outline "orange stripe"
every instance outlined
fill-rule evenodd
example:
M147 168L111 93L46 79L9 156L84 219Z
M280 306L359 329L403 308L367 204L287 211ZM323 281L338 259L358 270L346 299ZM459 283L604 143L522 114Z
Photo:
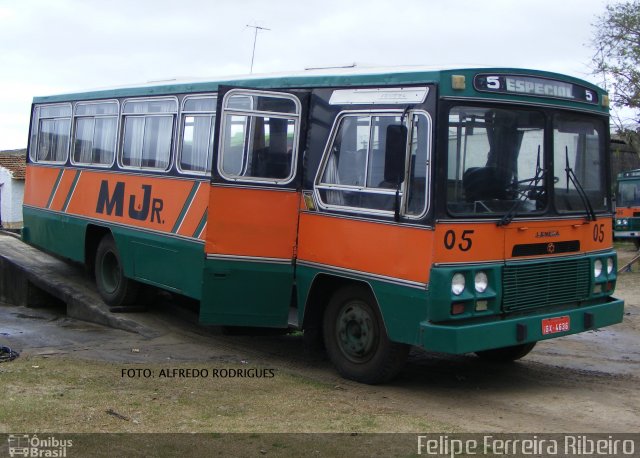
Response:
M318 263L422 283L428 283L432 249L433 231L410 227L324 216L317 213L304 213L301 215L298 254L299 260Z
M210 185L204 182L199 184L199 187L187 212L182 223L177 232L178 234L191 237L194 233L201 221L202 216L208 205L208 197Z
M637 207L620 207L616 208L616 217L621 218L626 218L633 217L635 213L639 213L640 211L640 206L635 206Z
M56 211L62 211L68 195L76 175L76 170L67 169L63 173L62 179L61 179L52 202L49 208Z
M545 243L555 243L565 241L580 241L580 252L587 252L612 248L612 218L600 218L595 222L587 222L582 218L573 220L524 222L513 222L506 226L497 227L495 222L479 223L445 223L437 225L435 237L434 262L449 263L492 261L512 258L514 245L521 245ZM559 253L558 257L577 253Z

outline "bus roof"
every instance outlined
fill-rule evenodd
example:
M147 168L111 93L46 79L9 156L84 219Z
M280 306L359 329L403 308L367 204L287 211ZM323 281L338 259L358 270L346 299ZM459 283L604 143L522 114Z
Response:
M640 178L640 169L637 169L633 170L629 170L621 172L617 175L618 180L621 180L635 178L635 179Z
M33 103L50 103L125 97L154 96L189 93L216 92L221 85L260 88L277 88L282 89L332 87L349 87L383 85L439 84L439 95L445 97L488 97L495 99L514 99L514 95L501 93L483 94L474 89L474 77L479 74L516 75L523 77L532 77L578 85L596 92L601 100L607 92L586 81L569 76L551 72L518 68L467 66L445 67L411 66L387 67L353 67L346 67L309 69L299 72L260 74L205 78L180 78L155 81L127 86L95 89L72 93L34 97ZM452 74L465 76L466 86L463 90L453 89L450 82ZM578 101L579 107L607 113L608 109L601 104L586 106ZM518 94L515 99L522 101L531 98ZM572 100L555 100L559 102L575 104ZM540 97L531 99L540 104Z

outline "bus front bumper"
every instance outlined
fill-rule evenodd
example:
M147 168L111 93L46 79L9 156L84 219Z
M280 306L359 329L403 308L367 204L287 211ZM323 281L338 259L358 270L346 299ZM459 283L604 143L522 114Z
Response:
M496 317L496 321L491 321L474 323L444 324L436 324L426 321L420 322L420 346L427 350L455 354L461 354L528 343L582 332L618 323L622 321L624 310L624 301L610 297L607 302L573 309L513 317L502 318ZM568 316L569 330L561 332L543 334L543 320Z
M614 232L614 238L636 238L640 237L640 232L639 230L629 231L621 231L617 230L615 231Z

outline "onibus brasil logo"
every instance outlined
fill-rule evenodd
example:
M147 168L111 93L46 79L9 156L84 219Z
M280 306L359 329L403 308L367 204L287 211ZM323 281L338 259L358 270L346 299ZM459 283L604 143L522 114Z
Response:
M58 439L52 436L48 436L45 438L40 438L36 435L22 434L20 435L10 434L8 438L9 452L10 457L49 457L62 458L67 457L67 449L73 447L73 441L69 439L64 440Z

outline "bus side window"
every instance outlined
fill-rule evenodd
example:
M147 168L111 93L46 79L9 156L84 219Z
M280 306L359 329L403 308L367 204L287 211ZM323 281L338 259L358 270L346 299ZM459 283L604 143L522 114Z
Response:
M295 173L295 158L297 154L297 133L300 108L296 98L284 94L276 96L268 95L248 95L239 90L239 95L232 95L225 100L225 111L221 129L223 134L218 161L218 168L223 177L231 180L285 183L291 181Z
M123 109L124 125L124 134L121 162L125 168L137 168L159 170L168 170L170 163L174 123L174 119L177 112L177 99L166 99L132 100L125 101Z
M70 104L61 104L36 107L34 117L34 129L38 130L32 137L32 141L35 141L35 149L32 146L31 159L37 162L62 163L66 162L69 148L71 120L72 109Z
M200 174L211 174L211 159L212 155L216 104L217 96L195 96L193 97L184 97L181 122L181 140L178 167L182 172Z
M115 158L117 131L117 117L119 109L117 100L106 102L87 102L77 103L74 115L75 125L73 137L73 150L71 159L73 164L80 165L87 165L108 166L112 164Z
M400 183L400 197L408 187L408 191L405 215L418 216L424 212L426 201L427 172L429 144L429 124L424 114L414 114L412 120L412 138L410 143L409 184L404 183L404 172L399 184L397 177L397 157L387 151L387 137L394 128L406 124L399 114L346 114L340 119L317 185L321 201L330 206L344 207L392 213L396 206L396 190Z

